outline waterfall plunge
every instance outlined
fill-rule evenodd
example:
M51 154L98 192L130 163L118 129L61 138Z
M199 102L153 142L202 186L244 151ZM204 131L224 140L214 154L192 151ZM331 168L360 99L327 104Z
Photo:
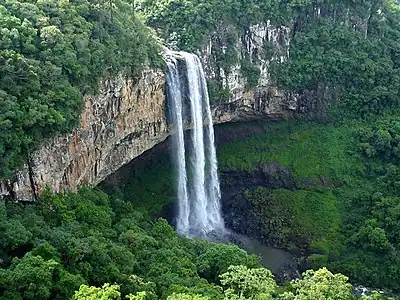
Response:
M178 176L177 190L178 194L178 204L177 231L181 234L188 236L206 236L213 232L220 234L225 231L220 205L220 194L213 126L205 76L199 58L192 54L184 52L167 52L167 59L168 70L167 77L168 96L171 110L171 115L176 131L172 138L175 149L174 150ZM184 102L188 98L190 110L191 136L185 144L184 131ZM179 68L179 63L183 63L184 68ZM185 153L189 153L187 162ZM180 71L185 68L185 73Z

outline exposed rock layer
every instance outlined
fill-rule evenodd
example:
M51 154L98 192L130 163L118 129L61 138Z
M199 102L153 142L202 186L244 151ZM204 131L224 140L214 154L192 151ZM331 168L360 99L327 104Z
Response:
M104 81L97 96L86 96L79 126L73 133L46 141L39 150L31 154L25 166L10 180L0 181L0 196L10 195L14 199L30 201L48 185L53 191L75 190L80 184L96 185L119 168L165 139L173 130L168 124L168 107L165 95L165 78L163 73L155 70L147 70L137 79L122 77ZM268 71L268 61L261 60L259 66L261 73L258 86L249 90L245 87L246 81L240 73L240 65L227 76L213 61L210 50L204 49L202 56L209 79L218 78L229 91L231 96L226 102L216 104L212 109L214 123L218 123L264 119L284 119L297 118L302 112L296 97L284 94L271 84ZM281 35L288 36L288 28L275 29L268 25L258 25L243 34L242 51L247 51L251 56L261 48L265 40L276 43Z
M145 71L138 80L120 77L113 80L104 80L98 96L86 96L80 123L80 128L68 135L55 138L45 142L39 150L31 155L29 162L12 180L2 182L2 195L10 194L14 198L21 200L32 200L35 193L41 193L47 184L53 191L62 191L68 189L75 190L79 185L86 184L95 185L123 165L165 139L169 131L165 115L166 105L164 94L164 77L161 72Z

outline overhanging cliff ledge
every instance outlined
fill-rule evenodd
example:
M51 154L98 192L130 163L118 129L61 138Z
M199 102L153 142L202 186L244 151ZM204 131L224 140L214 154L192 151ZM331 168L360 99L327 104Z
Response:
M35 152L30 154L24 167L11 178L0 182L0 196L10 196L16 200L31 201L48 186L54 191L76 190L79 185L96 185L119 168L166 139L172 130L168 123L168 106L165 95L165 74L160 71L147 69L136 79L121 75L116 78L103 81L97 96L86 96L79 126L74 132L48 140ZM217 80L229 91L230 97L224 101L214 101L212 112L214 124L262 119L285 119L298 118L305 111L303 101L291 94L281 92L272 82L268 70L268 61L259 60L260 77L257 86L250 88L246 85L246 78L241 74L240 65L229 74L224 74L224 71L216 66L211 54L212 50L208 47L200 55L205 66L208 79ZM242 51L254 56L267 40L278 44L281 36L289 36L287 28L278 28L258 25L252 29L244 33L243 44L239 45Z

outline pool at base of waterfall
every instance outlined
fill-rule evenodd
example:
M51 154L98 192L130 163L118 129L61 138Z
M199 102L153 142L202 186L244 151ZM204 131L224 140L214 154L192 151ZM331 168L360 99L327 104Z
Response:
M281 268L288 264L292 264L294 260L294 256L290 253L282 249L269 247L264 245L257 240L242 235L237 237L239 240L240 244L237 245L250 253L259 256L261 260L261 264L265 267L273 272L277 272Z
M293 279L300 277L303 263L304 257L297 256L284 249L267 246L256 239L243 235L231 232L228 229L224 234L212 232L202 237L213 242L222 243L231 243L236 245L250 254L254 254L260 258L260 262L262 266L270 270L274 275L276 281L280 284L282 284Z

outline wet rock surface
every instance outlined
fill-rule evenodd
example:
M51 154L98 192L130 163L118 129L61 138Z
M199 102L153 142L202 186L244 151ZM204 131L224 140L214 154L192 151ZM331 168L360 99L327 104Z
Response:
M291 169L282 166L275 162L271 162L273 163L258 165L254 171L229 171L221 173L222 206L225 222L228 228L235 232L249 236L258 240L263 244L278 247L282 247L282 241L270 236L267 231L262 230L265 217L258 210L256 204L256 200L248 199L246 195L246 190L260 187L267 188L267 190L284 189L293 191L302 190L317 191L338 186L342 183L321 176L317 178L296 178ZM310 246L306 241L300 238L293 236L289 242L297 246L294 251L299 255L304 255L308 254ZM270 228L274 228L275 224L271 224ZM282 223L284 221L282 216Z

